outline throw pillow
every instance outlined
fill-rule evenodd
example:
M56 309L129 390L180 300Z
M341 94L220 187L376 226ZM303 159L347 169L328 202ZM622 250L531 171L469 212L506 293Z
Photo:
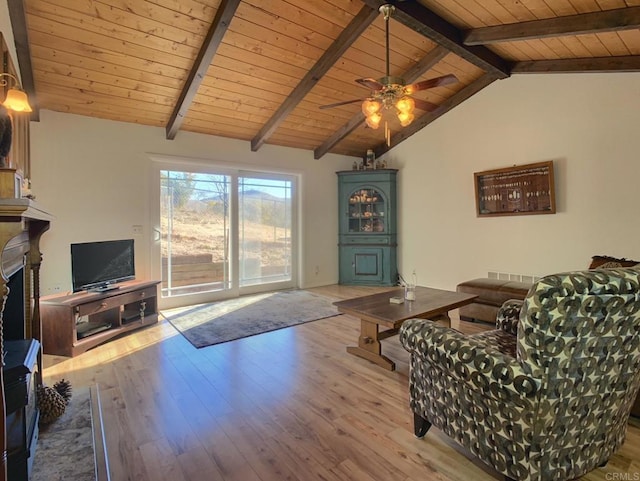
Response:
M589 265L589 269L615 268L624 267L632 267L638 265L640 265L640 261L636 261L623 258L618 258L607 256L593 256L591 264Z

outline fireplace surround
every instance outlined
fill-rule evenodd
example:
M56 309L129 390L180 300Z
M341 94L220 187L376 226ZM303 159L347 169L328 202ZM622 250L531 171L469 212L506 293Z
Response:
M6 407L7 463L8 479L12 481L28 480L32 467L38 435L38 425L39 413L37 407L36 392L37 362L40 343L34 339L17 340L5 341L5 355L3 371Z
M29 479L31 464L36 447L38 413L35 391L42 382L41 374L42 370L41 327L39 304L40 291L39 278L41 255L39 244L41 235L49 228L51 216L30 199L1 198L0 203L0 348L3 364L0 374L0 405L2 412L0 419L0 481L20 481Z

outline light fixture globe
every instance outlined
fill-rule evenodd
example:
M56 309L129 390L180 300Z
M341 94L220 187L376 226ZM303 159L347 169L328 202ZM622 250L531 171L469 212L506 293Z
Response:
M376 112L366 117L366 123L369 127L373 129L377 129L379 126L382 119L382 115L378 112Z
M413 98L406 96L399 98L396 103L396 107L400 112L404 112L411 113L415 110L415 102Z
M29 104L28 98L25 92L18 89L13 88L8 90L6 98L3 103L6 108L12 110L16 112L23 112L27 113L32 112L32 108Z
M405 111L404 112L400 111L397 116L399 120L402 127L406 127L412 123L415 117L414 117L413 113Z
M381 102L377 100L372 98L368 98L363 101L362 106L362 111L365 116L368 117L373 114L378 113L382 107Z

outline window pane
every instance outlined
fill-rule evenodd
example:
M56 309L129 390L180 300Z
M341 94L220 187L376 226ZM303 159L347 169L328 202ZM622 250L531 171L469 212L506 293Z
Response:
M291 180L239 177L239 222L240 286L244 286L291 280L292 245L291 241L292 205L292 184Z
M162 268L162 296L166 297L225 289L229 289L229 220L230 178L224 175L169 171L162 170L161 175L161 246Z

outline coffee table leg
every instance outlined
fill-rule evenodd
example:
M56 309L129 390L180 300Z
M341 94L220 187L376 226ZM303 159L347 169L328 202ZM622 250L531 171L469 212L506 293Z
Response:
M381 354L381 346L379 336L379 325L365 320L361 320L361 331L357 347L353 346L347 347L347 352L375 363L386 369L391 371L395 370L395 363L385 356Z

